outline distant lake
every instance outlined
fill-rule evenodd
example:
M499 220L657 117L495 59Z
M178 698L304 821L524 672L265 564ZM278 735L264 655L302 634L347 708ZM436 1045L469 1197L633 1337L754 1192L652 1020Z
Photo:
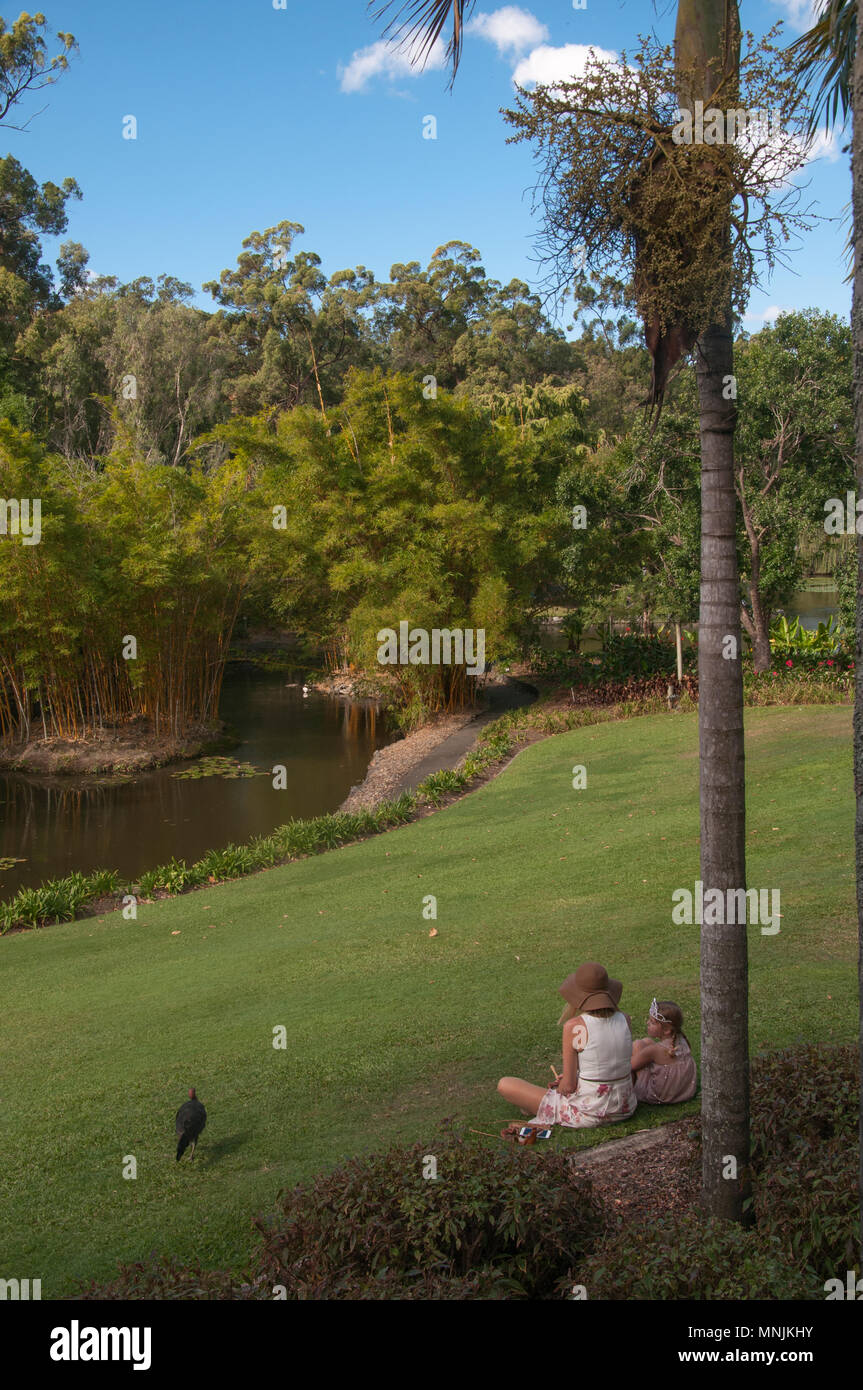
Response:
M810 581L811 587L797 592L792 601L784 611L790 621L799 616L802 628L815 630L820 622L828 623L829 618L837 616L837 591L829 579ZM567 639L559 623L547 623L544 628L543 643L554 650L567 649ZM615 624L618 632L630 625L636 630L640 630L639 615L633 613L628 617L616 617ZM591 634L582 640L581 649L586 652L595 652L601 649L601 639Z

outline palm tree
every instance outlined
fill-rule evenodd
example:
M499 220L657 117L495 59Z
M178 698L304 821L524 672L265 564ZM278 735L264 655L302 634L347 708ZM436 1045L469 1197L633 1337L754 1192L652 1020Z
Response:
M745 799L742 678L733 445L737 409L726 385L733 376L732 309L729 291L727 310L719 321L701 333L696 344L696 370L700 404L702 531L699 642L699 699L701 870L704 892L718 889L726 903L728 890L745 888ZM749 1083L747 935L745 923L701 926L703 1206L712 1215L743 1221L749 1193ZM740 29L736 0L679 0L674 38L679 105L690 108L700 99L706 108L722 83L722 106L733 105L740 57ZM464 0L405 0L384 34L414 46L415 60L423 62L448 25L452 25L447 51L453 81L460 61L465 17L474 8ZM717 261L731 255L729 192L728 225L714 247ZM395 0L376 9L378 18L394 7ZM686 340L686 325L679 325L679 337Z
M790 47L799 56L798 73L806 85L817 83L810 130L814 135L823 120L828 131L834 126L840 107L843 120L851 111L853 120L851 141L853 284L851 321L854 356L854 387L857 497L863 496L863 0L826 0L816 24ZM854 726L854 774L856 794L855 842L858 922L858 984L861 1003L860 1026L860 1062L863 1075L863 672L863 586L863 535L857 535L858 581L855 658L856 668ZM861 1102L859 1133L860 1154L859 1191L863 1208L863 1106ZM860 1260L863 1267L863 1235L861 1231Z
M798 56L798 71L807 86L815 79L820 79L814 98L810 128L813 135L823 119L828 130L834 126L840 105L844 121L851 106L851 84L855 57L858 7L857 0L822 0L822 12L813 27L790 46L790 50Z
M734 373L731 292L723 319L704 330L695 345L701 449L701 592L698 635L701 871L705 894L717 888L728 903L728 890L745 888L745 785L742 663L736 527L737 519L734 462L735 401L727 386ZM743 923L701 925L702 1135L702 1204L710 1214L741 1221L749 1191L749 1081L747 926ZM676 94L680 108L692 110L697 99L707 108L718 87L723 83L722 107L735 107L740 54L740 29L736 0L679 0L675 33ZM730 194L727 224L716 247L716 261L731 257Z

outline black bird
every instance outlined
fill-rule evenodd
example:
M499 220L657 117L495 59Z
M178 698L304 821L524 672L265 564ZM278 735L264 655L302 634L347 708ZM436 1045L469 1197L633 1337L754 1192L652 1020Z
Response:
M189 1088L189 1099L181 1105L176 1116L176 1132L179 1139L176 1156L178 1162L190 1142L192 1146L191 1157L194 1158L197 1141L206 1124L206 1111L204 1106L196 1097L195 1088Z

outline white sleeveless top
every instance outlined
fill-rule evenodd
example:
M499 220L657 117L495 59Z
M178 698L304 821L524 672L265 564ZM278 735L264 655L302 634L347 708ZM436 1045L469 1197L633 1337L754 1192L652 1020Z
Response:
M582 1018L588 1034L586 1046L579 1050L577 1046L578 1029L573 1037L573 1048L579 1052L579 1080L599 1082L609 1082L630 1079L631 1073L632 1039L630 1028L624 1014L619 1010L610 1017L604 1018L583 1014Z

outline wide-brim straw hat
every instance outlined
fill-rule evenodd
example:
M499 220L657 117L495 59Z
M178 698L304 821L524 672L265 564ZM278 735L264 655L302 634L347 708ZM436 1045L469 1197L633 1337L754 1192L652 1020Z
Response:
M564 999L578 1011L582 1009L617 1008L622 992L622 983L609 977L605 968L598 963L590 962L582 965L565 979L559 990Z

